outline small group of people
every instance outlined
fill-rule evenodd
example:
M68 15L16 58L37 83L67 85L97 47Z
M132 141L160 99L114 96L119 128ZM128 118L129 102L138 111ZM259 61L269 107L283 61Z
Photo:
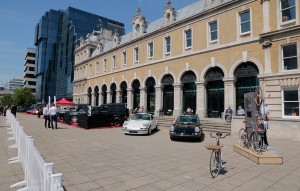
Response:
M193 109L192 111L191 107L188 107L185 114L190 115L194 114L193 113Z
M9 107L7 104L6 106L0 105L0 117L1 115L6 116L6 112Z
M47 106L46 104L44 108L43 109L43 114L45 122L44 124L45 128L48 128L57 129L57 111L58 111L56 106L54 105L56 104L51 104L53 105L49 108L48 104Z

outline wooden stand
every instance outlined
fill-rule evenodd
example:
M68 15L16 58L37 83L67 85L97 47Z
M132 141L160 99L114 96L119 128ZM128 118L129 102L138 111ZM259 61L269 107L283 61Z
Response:
M266 151L259 154L254 153L251 149L245 148L240 147L242 146L237 145L233 145L233 151L234 151L245 157L254 162L258 164L269 164L276 165L283 164L283 157L275 155L270 152Z

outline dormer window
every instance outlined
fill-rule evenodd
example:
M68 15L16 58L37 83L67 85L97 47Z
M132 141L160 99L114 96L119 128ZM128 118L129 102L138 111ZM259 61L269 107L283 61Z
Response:
M166 21L170 22L168 21L170 21L170 16L171 18L170 13L167 13L166 16Z
M140 29L140 24L136 24L135 28L135 32L138 33L139 33Z

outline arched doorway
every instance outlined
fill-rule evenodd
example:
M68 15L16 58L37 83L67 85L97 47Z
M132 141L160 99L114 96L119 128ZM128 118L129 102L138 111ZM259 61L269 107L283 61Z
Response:
M164 113L168 111L169 110L174 110L174 88L173 83L174 85L174 79L172 75L168 74L164 76L161 83L163 86L163 109Z
M209 69L205 76L206 83L207 99L207 116L210 118L217 118L221 117L221 113L224 112L224 84L223 80L224 74L221 68L217 67L216 67Z
M134 80L132 84L133 94L133 108L136 109L134 108L139 108L140 106L140 84L139 80L135 79L137 80Z
M88 104L91 105L92 101L92 89L90 86L88 89Z
M105 85L103 85L101 89L102 93L101 92L102 96L103 104L106 104L107 102L107 86Z
M194 114L196 110L196 83L195 85L196 80L196 76L193 71L188 71L184 73L181 78L181 82L183 85L183 98L182 111L186 111L186 110L189 106L193 111Z
M257 76L259 73L259 71L257 67L254 63L250 62L244 62L237 67L234 73L234 75L236 79L236 107L241 106L244 108L244 95L245 93L254 92L256 91L259 85L259 81Z
M116 103L116 84L114 83L113 84L112 83L110 87L111 99L111 103Z
M155 80L153 77L151 77L146 80L146 85L145 83L147 94L147 112L154 114L155 110L155 83L156 85Z
M124 81L123 81L120 86L120 94L121 98L120 102L123 103L127 103L127 83Z
M99 105L99 88L97 85L94 89L95 103L96 107L97 106Z

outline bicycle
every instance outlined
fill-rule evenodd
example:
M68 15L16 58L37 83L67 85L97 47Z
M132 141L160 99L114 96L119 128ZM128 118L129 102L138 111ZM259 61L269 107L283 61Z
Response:
M210 172L212 176L212 178L214 178L218 176L220 172L224 167L223 168L222 152L221 148L222 150L223 145L220 145L220 138L225 138L228 134L222 137L222 133L217 131L216 136L213 136L211 132L210 135L211 137L216 139L216 145L207 145L206 147L207 149L213 151L211 152L210 163Z
M252 124L252 128L253 130L249 137L249 135L247 129L248 128L241 128L239 131L239 143L242 148L247 147L247 148L251 148L254 153L259 154L262 152L264 146L263 145L262 141L261 134L263 131L259 126L260 125L264 125L260 123L255 123L248 121L243 121L243 123L247 123Z

